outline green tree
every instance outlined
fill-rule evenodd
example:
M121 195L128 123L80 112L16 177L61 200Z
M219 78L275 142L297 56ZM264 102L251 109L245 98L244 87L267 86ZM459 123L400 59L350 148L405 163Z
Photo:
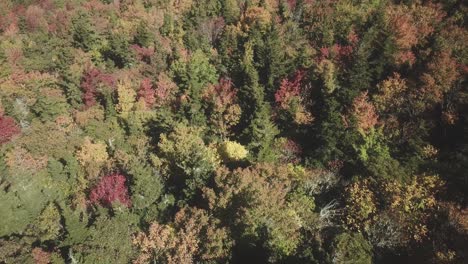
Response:
M264 104L256 113L255 117L252 122L248 128L248 137L250 140L248 146L252 153L254 160L259 161L274 161L276 158L273 147L275 138L279 133L279 131L275 124L271 120L270 113L270 109L268 105Z
M188 127L182 124L178 124L170 134L162 134L158 146L161 154L169 167L169 171L171 182L176 187L176 192L182 192L182 198L186 200L192 199L207 182L218 166L219 162L219 158L215 148L204 144L200 128Z
M335 238L333 246L333 263L368 264L372 263L372 248L369 242L359 233L342 233Z
M181 106L183 112L188 120L195 125L201 125L205 123L205 118L202 111L202 104L201 102L203 89L209 84L214 84L217 80L217 73L215 67L210 63L209 58L200 50L196 50L191 56L189 61L185 63L181 60L179 60L172 65L171 70L176 82L180 83L181 95L184 99Z

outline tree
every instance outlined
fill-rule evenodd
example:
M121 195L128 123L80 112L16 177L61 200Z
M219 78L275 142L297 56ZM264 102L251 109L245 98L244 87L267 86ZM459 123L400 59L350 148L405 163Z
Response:
M88 177L91 179L95 179L98 175L100 170L103 165L108 159L108 155L107 148L104 144L99 142L93 143L89 137L86 137L83 144L82 143L81 149L77 151L76 156L79 162L85 169L88 173Z
M306 110L306 98L307 89L302 89L302 83L304 76L305 72L298 70L295 74L291 81L286 78L281 81L280 88L276 91L275 96L275 101L279 108L280 113L285 112L287 113L287 116L283 118L285 123L292 117L296 124L302 125L309 124L313 121L313 118L309 111Z
M56 89L49 89L45 88L40 90L40 95L38 95L36 103L32 106L31 110L40 117L42 121L54 121L56 117L67 112L68 108L68 105L65 98L60 90Z
M219 165L219 158L216 151L213 147L205 145L201 135L201 128L189 127L182 124L178 124L171 133L161 135L158 145L160 152L171 172L170 178L170 182L176 186L178 190L182 192L182 199L189 200L194 197L207 182Z
M132 184L130 187L132 204L133 208L140 209L147 209L153 206L158 206L162 204L157 203L161 197L164 193L164 187L165 187L161 173L151 166L140 161L136 160L137 161L131 161L128 165L128 173L132 176L131 179Z
M127 207L131 207L131 201L128 194L128 189L125 183L126 179L124 175L118 174L112 174L104 176L100 179L96 186L94 186L90 193L89 199L91 203L96 204L100 204L104 206L112 206L114 202L118 202L123 205Z
M43 249L37 247L33 249L32 252L33 257L36 264L46 264L50 263L51 259L51 254L48 252L43 250Z
M86 51L94 50L97 49L100 41L100 35L95 31L95 27L92 24L88 15L84 12L78 12L77 15L72 18L71 29L73 39L73 43L75 47L80 48Z
M368 264L372 263L372 248L369 242L359 233L344 233L337 236L334 241L333 258L333 263L345 263L356 264L360 263L364 264Z
M199 125L203 124L205 121L205 117L201 112L202 107L201 102L203 90L207 85L215 83L217 79L217 74L216 69L210 62L208 57L200 50L196 50L191 56L189 61L185 63L181 59L172 65L171 69L175 78L174 79L181 84L181 89L183 101L181 102L181 106L186 117L192 124Z
M239 100L242 111L241 124L244 128L245 127L249 126L253 119L256 113L260 111L264 102L264 97L265 97L263 88L259 84L259 75L254 65L254 52L253 48L254 44L252 41L249 41L244 44L244 54L240 68L242 79L241 85L239 89Z
M108 38L108 46L103 49L102 53L103 57L109 61L113 64L118 68L123 68L129 65L132 61L131 53L129 51L130 45L130 41L129 36L124 35L119 33L112 33Z
M4 114L0 115L0 145L3 144L7 143L9 141L15 136L21 133L21 129L13 118L7 116L3 116L3 115Z
M231 128L235 126L239 122L241 114L241 110L238 104L237 91L233 86L232 80L222 78L217 85L211 85L206 88L203 95L203 100L205 103L206 113L209 118L209 122L212 127L213 133L218 134L223 138L224 138L231 134Z
M233 162L240 161L246 158L248 153L244 146L234 141L225 141L218 147L218 151L225 162Z
M145 103L146 107L150 108L155 104L156 100L155 96L155 92L152 86L151 81L150 79L146 78L140 83L140 88L138 92L138 96L139 100L143 100Z
M301 82L304 76L304 72L298 71L293 78L292 82L285 78L281 82L280 88L276 91L275 96L275 101L280 107L284 109L288 108L290 101L295 97L299 96L301 91Z
M133 109L136 101L136 98L137 94L133 88L129 79L125 79L123 80L122 80L118 83L117 88L118 104L116 105L116 109L120 115L124 119L128 118L129 114Z
M276 136L278 135L279 131L275 124L271 120L270 113L270 109L268 105L264 104L258 111L255 115L255 117L252 121L246 132L250 140L248 147L252 154L254 160L261 161L272 161L276 159L276 155L273 151L273 143Z
M141 252L139 256L134 262L135 264L144 263L155 261L171 264L182 263L195 263L199 262L214 263L224 263L230 259L231 249L233 242L227 229L219 226L219 222L216 218L210 217L206 211L202 209L184 207L175 215L174 226L166 225L154 222L150 225L148 234L140 233L133 239L133 243L139 248Z
M98 69L93 67L89 67L84 73L81 82L80 86L84 93L82 97L86 107L89 108L97 103L97 97L98 93L103 93L101 86L102 85L112 88L114 86L115 82L112 76L103 73Z
M222 7L223 16L225 19L227 23L233 23L237 21L240 16L240 10L238 2L235 0L228 0L222 2L223 6Z
M37 223L34 231L42 242L51 240L55 240L59 238L63 231L63 227L61 223L61 216L58 209L55 205L51 203L51 204L47 205L38 218Z
M93 222L88 227L84 226L81 230L79 229L74 232L79 231L72 238L76 239L81 238L77 241L69 240L71 244L67 253L69 261L82 263L130 263L135 257L135 252L132 246L131 239L132 235L137 232L137 228L138 218L134 215L126 211L115 210L112 217L107 214L103 209Z
M25 18L28 29L32 31L39 30L47 30L47 26L48 26L47 22L45 18L45 14L44 10L40 7L35 5L29 5L27 9L25 14Z
M345 221L348 226L355 230L360 231L368 229L376 213L377 209L377 203L376 198L369 180L363 180L350 184L346 189L346 194L345 198L346 202L346 206L345 208L346 212Z
M227 222L231 224L234 230L238 230L238 247L246 249L254 247L254 251L265 250L270 254L273 263L294 254L302 240L301 230L310 228L314 223L315 215L313 211L315 207L313 198L302 192L300 188L294 188L294 186L301 186L300 181L295 184L295 173L286 166L276 166L272 164L259 164L253 167L231 171L223 167L218 170L215 176L213 188L204 188L204 196L213 214L225 217Z
M364 92L353 100L353 105L352 114L357 122L357 129L364 133L368 133L368 131L374 128L378 122L378 116L376 112L375 108L372 103L370 103L368 99L367 92Z
M158 77L155 88L154 95L156 99L156 104L157 106L161 106L166 105L172 101L173 101L178 91L178 87L177 86L165 73L161 73Z

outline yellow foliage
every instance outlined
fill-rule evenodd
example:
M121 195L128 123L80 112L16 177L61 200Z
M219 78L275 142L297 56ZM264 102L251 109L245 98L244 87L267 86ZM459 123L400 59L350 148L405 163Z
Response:
M129 113L133 108L135 104L136 98L136 94L135 90L132 89L131 86L130 80L126 79L122 80L117 86L118 102L117 106L117 110L123 118L127 118Z
M306 110L302 104L299 104L297 111L294 114L294 122L299 125L307 125L311 124L314 120L314 118L311 113Z
M347 203L345 208L347 212L346 216L345 221L349 226L358 230L365 229L368 225L376 211L377 210L376 201L374 194L370 188L370 182L367 180L357 182L353 183L346 188Z
M103 121L104 119L104 111L100 105L96 105L96 106L90 108L83 111L78 111L74 113L74 117L75 121L78 125L83 127L87 125L91 120Z
M250 28L254 27L258 28L262 32L266 31L271 23L272 18L270 13L265 9L261 7L249 7L241 19L244 29L244 31L248 31L251 29Z
M336 67L335 65L332 61L325 59L321 61L316 70L323 80L325 88L327 93L331 94L337 87L336 82Z
M77 154L78 161L84 166L90 163L99 163L101 164L108 160L108 155L106 147L106 145L102 143L93 143L89 137L86 137L84 142Z
M84 142L81 147L81 148L76 154L77 158L79 162L85 169L89 178L92 179L97 178L101 169L101 168L108 159L108 155L106 145L102 143L93 143L89 137L86 137Z
M226 141L220 145L218 149L218 151L223 160L227 162L230 161L239 161L247 157L248 151L245 147L238 143L234 141Z
M401 78L398 73L394 73L392 76L382 82L377 86L379 93L373 97L376 107L380 112L395 111L402 106L405 100L404 92L407 90L406 80Z

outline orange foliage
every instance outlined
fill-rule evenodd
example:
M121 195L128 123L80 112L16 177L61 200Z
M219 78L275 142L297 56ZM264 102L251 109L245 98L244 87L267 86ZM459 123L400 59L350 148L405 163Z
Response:
M366 133L370 130L375 127L378 122L378 116L375 109L374 105L370 102L368 97L367 92L363 92L353 100L353 107L352 112L353 116L357 119L357 125L358 129Z

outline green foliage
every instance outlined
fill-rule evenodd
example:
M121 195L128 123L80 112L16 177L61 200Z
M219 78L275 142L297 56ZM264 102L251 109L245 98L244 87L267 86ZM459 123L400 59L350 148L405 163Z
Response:
M130 166L129 172L133 177L133 185L131 188L132 194L132 198L133 206L138 209L144 209L149 207L155 204L160 198L162 194L163 190L163 186L162 179L160 175L155 169L143 164L139 162L134 162Z
M118 68L122 68L131 65L132 61L131 53L129 49L130 43L129 37L121 34L111 34L108 40L108 44L102 51L103 59L110 62Z
M48 204L39 216L36 225L34 232L39 236L41 241L55 240L58 239L62 231L61 218L60 214L57 207L53 204Z
M275 154L273 151L273 143L275 138L279 132L277 128L274 123L270 119L270 113L268 105L263 105L253 120L249 128L248 129L249 137L252 141L248 145L249 149L254 153L254 160L263 161L272 161L276 159Z
M342 233L336 237L334 241L333 256L333 263L350 263L356 264L360 263L364 264L368 263L368 264L372 263L372 248L370 244L361 234L357 233Z
M51 35L43 33L37 33L30 39L25 40L24 49L24 56L28 59L24 60L24 67L28 70L54 72L60 70L66 70L69 65L69 62L72 58L72 52L67 41Z
M0 0L0 139L0 226L0 263L183 263L364 263L379 262L452 263L466 259L466 218L468 146L468 119L466 6L463 1L243 0L75 0Z
M214 84L217 80L217 73L215 68L210 64L209 59L201 50L196 50L191 56L189 61L185 62L181 60L176 61L171 67L174 78L174 80L180 84L183 100L181 104L182 111L190 122L195 125L200 125L204 124L205 117L202 115L201 108L201 98L203 90L208 84Z
M160 152L170 169L172 182L183 192L185 199L192 199L197 190L204 186L210 177L214 172L218 166L219 160L216 150L212 147L206 146L201 137L201 129L192 127L188 127L182 124L180 124L175 127L173 132L161 135L161 139L158 145Z
M143 47L148 47L154 44L155 39L154 38L148 27L149 26L142 21L138 24L138 25L135 36L134 37L133 42Z
M11 185L8 191L2 190L0 194L2 202L0 208L1 215L3 216L0 221L0 236L7 236L15 234L22 234L28 226L31 223L37 218L48 201L47 197L43 194L42 189L36 187L41 185L42 179L38 177L34 177L30 178L26 175L16 174L15 177L21 178Z
M364 162L368 161L370 156L376 156L380 157L381 156L385 158L390 158L389 150L384 141L383 135L381 129L372 129L369 134L361 133L363 140L363 144L357 147L356 148L358 155L359 159Z
M97 50L100 44L101 40L99 34L95 31L94 26L91 21L89 16L83 11L79 11L72 19L71 29L72 35L73 43L75 47L80 48L86 51Z
M65 98L59 90L45 89L41 89L39 93L42 94L37 97L37 101L31 108L32 112L39 116L42 121L54 121L56 117L62 114L67 114L68 106Z
M116 212L116 216L110 217L103 212L103 215L99 216L91 226L86 228L84 240L82 243L71 246L68 254L70 259L84 263L127 263L131 261L134 255L130 238L133 233L136 229L137 220L135 216L127 212Z
M239 5L237 0L225 0L227 1L222 1L222 10L223 16L228 23L233 23L237 21L240 15L240 10Z

